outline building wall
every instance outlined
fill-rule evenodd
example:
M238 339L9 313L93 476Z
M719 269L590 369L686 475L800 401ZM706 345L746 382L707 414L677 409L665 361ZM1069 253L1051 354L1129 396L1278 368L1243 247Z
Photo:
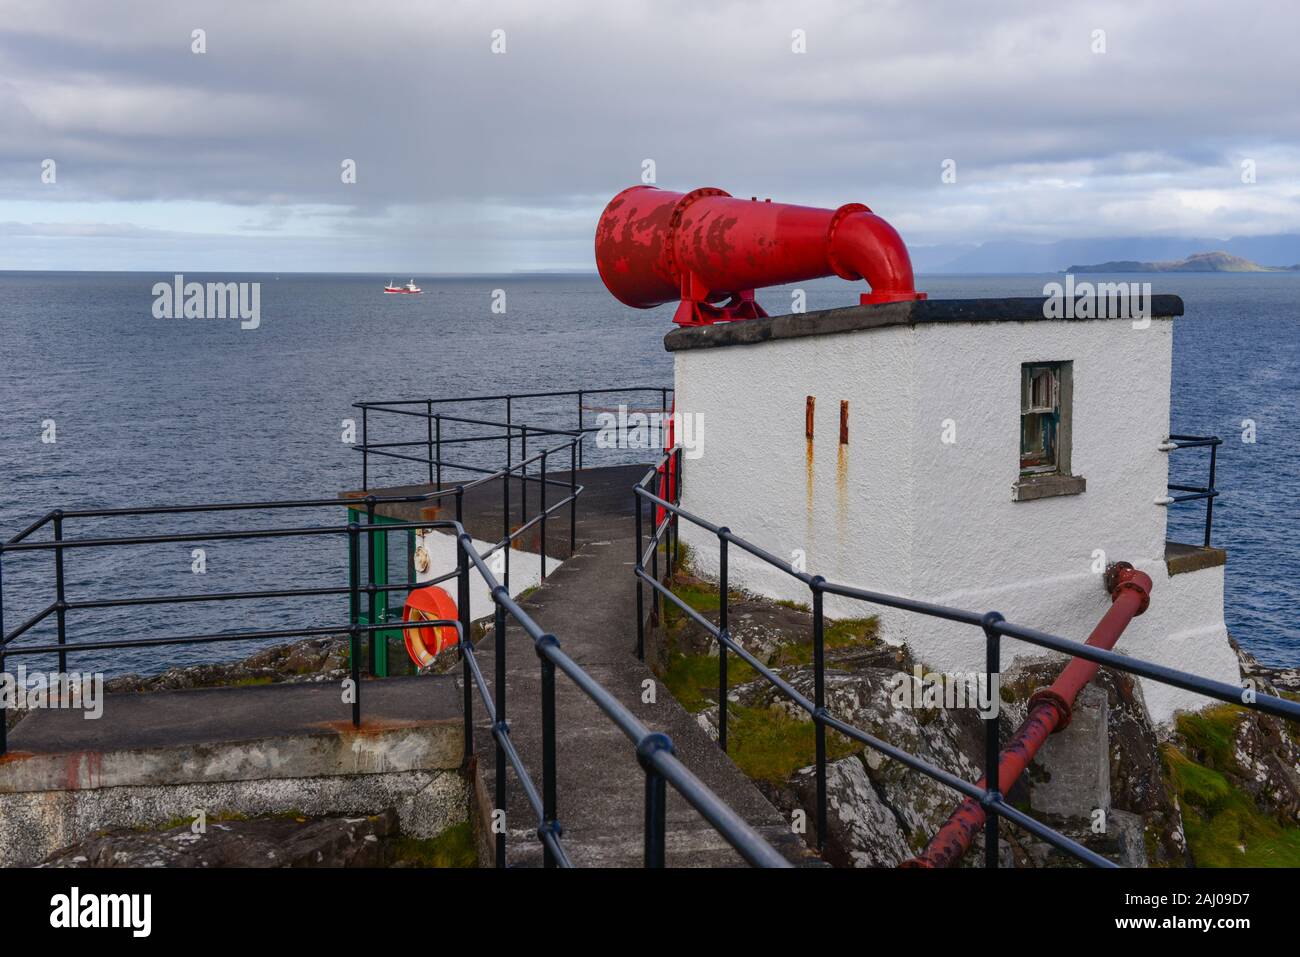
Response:
M916 502L911 485L913 447L899 438L909 430L916 399L915 351L912 330L900 326L862 334L771 342L750 346L676 353L676 400L678 412L703 416L702 456L684 463L684 506L791 561L802 549L808 570L843 580L871 581L882 589L906 590L911 584L911 547ZM803 602L807 590L789 577L767 569L733 550L729 567L760 592ZM707 570L716 569L716 542L683 527L683 539L693 546L697 561ZM838 445L839 402L849 400L850 444ZM805 400L810 393L816 397L814 440L805 439ZM891 541L890 548L868 547L872 541Z
M1166 493L1167 455L1156 448L1168 433L1172 322L1156 319L1144 330L1124 321L930 323L675 352L678 410L704 416L702 456L686 463L682 505L786 559L802 548L808 571L845 584L983 611L995 609L1016 622L1083 641L1109 604L1098 570L1102 562L1126 560L1153 576L1152 607L1128 628L1118 650L1230 682L1240 679L1223 624L1221 567L1169 577L1163 562L1166 510L1154 501ZM1011 487L1018 480L1020 368L1023 361L1073 361L1072 472L1088 481L1084 494L1015 502ZM829 615L858 617L880 611L884 637L907 642L925 665L950 672L982 669L984 642L979 630L828 597ZM808 601L808 588L731 550L731 584L784 600ZM1144 682L1148 703L1157 721L1206 702L1196 696ZM704 572L716 572L716 541L685 526L682 534ZM805 396L816 396L815 438L804 437ZM849 443L838 444L840 400L849 401ZM1006 640L1005 656L1042 651ZM955 426L955 443L943 442L945 425Z

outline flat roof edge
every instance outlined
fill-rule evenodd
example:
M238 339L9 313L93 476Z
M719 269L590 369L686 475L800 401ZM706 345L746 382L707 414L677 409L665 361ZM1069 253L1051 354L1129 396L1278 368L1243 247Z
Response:
M912 301L848 307L674 329L665 336L664 345L669 352L752 344L775 340L847 333L895 326L949 323L1131 321L1133 310L1123 309L1117 319L1047 315L1047 297L947 299ZM1155 319L1170 319L1185 314L1182 298L1168 293L1150 296L1148 314ZM1093 307L1087 311L1095 313L1099 297L1088 297ZM1072 312L1077 313L1079 300L1074 300Z

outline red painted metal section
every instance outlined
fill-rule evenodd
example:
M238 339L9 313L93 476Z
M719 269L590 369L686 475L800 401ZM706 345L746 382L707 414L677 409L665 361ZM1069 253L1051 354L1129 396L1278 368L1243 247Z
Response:
M1079 693L1098 671L1098 663L1074 657L1049 688L1037 691L1030 698L1029 714L1000 755L998 766L998 790L1005 796L1051 734L1063 730L1069 724L1074 703ZM1110 651L1133 618L1145 612L1150 602L1151 578L1124 561L1107 568L1107 586L1111 593L1112 605L1099 622L1085 644ZM960 859L985 824L985 811L978 801L966 797L917 858L902 863L904 867L949 867ZM986 779L981 779L977 786L986 787Z
M866 280L872 289L859 300L867 304L924 299L926 294L916 292L908 249L892 226L861 204L848 204L835 210L734 198L720 189L704 188L683 194L647 186L633 186L617 194L602 213L594 239L598 270L609 291L624 304L647 309L677 300L680 304L673 321L686 326L766 316L754 299L754 289L836 275L849 281Z
M670 411L665 440L664 450L668 455L667 461L658 470L660 477L658 494L661 499L670 502L675 502L677 483L677 459L672 454L676 444L675 437L675 396ZM656 530L662 523L667 510L662 506L656 506L655 521Z

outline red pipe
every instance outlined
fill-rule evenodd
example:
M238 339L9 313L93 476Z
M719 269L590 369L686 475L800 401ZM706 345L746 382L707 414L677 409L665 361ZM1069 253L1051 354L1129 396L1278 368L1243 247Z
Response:
M850 281L867 280L872 291L860 297L863 304L925 299L925 294L916 292L909 254L897 231L863 204L851 203L834 210L733 198L721 189L703 188L685 194L636 185L616 194L601 215L594 240L598 271L609 291L625 305L645 309L680 300L674 321L685 326L767 315L753 300L754 289L836 275Z
M1051 734L1068 726L1076 697L1098 671L1099 663L1076 657L1072 659L1048 689L1040 689L1031 696L1029 714L998 759L998 790L1005 796ZM1099 622L1085 643L1090 646L1110 650L1133 618L1145 612L1150 602L1151 578L1124 561L1107 568L1106 582L1113 604ZM931 868L952 866L961 858L983 826L986 816L982 805L974 798L965 798L917 857L904 862L901 866ZM983 789L986 779L981 779L977 786Z

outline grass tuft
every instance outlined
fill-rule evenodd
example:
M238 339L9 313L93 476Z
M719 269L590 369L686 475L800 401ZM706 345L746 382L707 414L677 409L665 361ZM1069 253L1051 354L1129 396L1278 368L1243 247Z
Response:
M477 849L471 823L467 821L452 826L433 839L418 839L407 837L399 837L392 840L396 860L401 863L414 866L436 868L473 868L478 866Z
M733 704L729 706L728 753L737 766L751 778L778 784L786 782L797 770L816 763L815 727L812 721L794 716L779 708L751 707ZM830 762L848 756L859 750L859 746L831 730L827 735L827 755Z
M1172 745L1165 745L1163 752L1168 779L1179 799L1187 842L1197 867L1300 867L1300 827L1282 825L1275 818L1260 811L1251 796L1237 787L1217 769L1195 762ZM1222 717L1211 714L1204 720L1190 720L1187 725L1200 736L1200 743L1212 746L1219 759L1223 757ZM1186 716L1179 721L1180 731L1187 720Z

